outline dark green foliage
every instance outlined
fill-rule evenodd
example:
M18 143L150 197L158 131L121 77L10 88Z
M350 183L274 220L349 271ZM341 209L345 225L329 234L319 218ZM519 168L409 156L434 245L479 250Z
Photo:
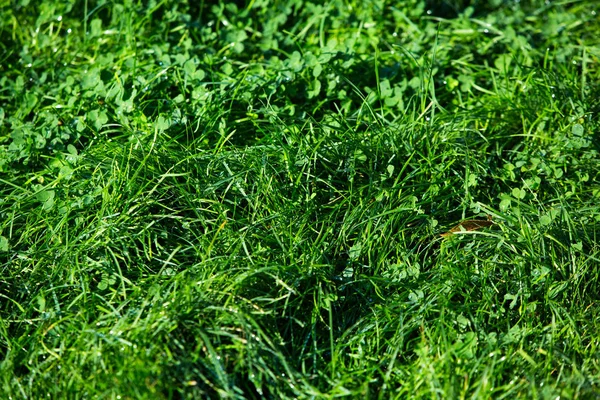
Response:
M599 264L600 182L597 11L593 1L341 1L321 2L256 0L251 2L111 1L19 1L0 4L0 386L6 398L549 398L596 398L600 381ZM439 237L463 219L493 217L493 226Z

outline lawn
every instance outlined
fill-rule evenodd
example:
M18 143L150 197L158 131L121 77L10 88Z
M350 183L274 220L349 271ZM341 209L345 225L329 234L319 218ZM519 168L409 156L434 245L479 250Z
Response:
M8 0L0 2L0 398L189 399L212 398L249 399L433 399L600 399L600 6L595 0L408 0L254 1Z

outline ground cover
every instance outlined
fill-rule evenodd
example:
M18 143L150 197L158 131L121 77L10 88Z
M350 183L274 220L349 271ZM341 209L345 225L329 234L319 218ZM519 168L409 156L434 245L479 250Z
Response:
M178 1L15 1L0 3L0 383L4 398L508 398L598 398L600 391L600 246L599 35L599 9L594 1L329 1L182 2Z

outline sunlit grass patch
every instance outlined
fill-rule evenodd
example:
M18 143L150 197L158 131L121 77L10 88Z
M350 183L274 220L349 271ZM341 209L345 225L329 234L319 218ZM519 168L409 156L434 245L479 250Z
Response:
M74 397L79 398L588 398L598 391L599 208L598 79L597 19L594 2L451 2L438 3L413 0L404 2L343 3L271 2L192 4L170 1L148 4L125 2L17 2L0 8L3 60L0 64L0 383L6 398Z

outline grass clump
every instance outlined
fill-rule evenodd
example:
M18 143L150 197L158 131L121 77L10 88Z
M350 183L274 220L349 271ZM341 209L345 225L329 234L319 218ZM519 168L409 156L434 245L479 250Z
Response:
M146 398L594 398L599 388L599 187L597 18L594 1L459 2L315 2L185 3L167 0L145 4L128 1L15 2L0 6L1 65L0 152L0 383L5 398ZM491 215L493 226L439 236L466 219L483 219Z

